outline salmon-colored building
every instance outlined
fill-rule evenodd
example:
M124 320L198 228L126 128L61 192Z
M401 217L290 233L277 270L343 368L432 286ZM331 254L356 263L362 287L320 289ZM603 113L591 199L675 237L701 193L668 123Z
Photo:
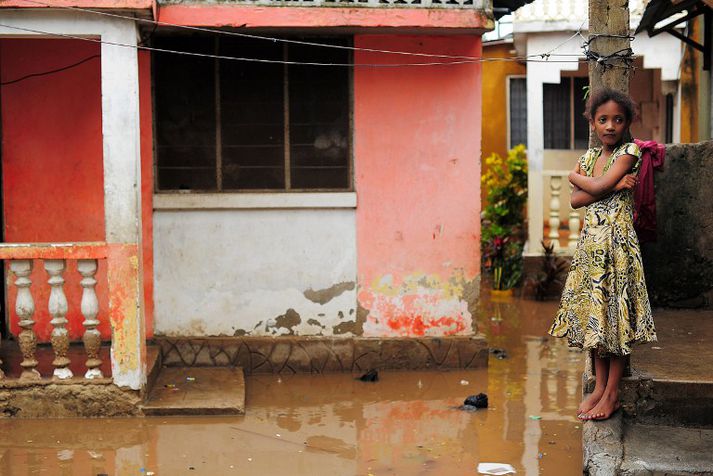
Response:
M317 337L335 344L364 340L456 337L479 343L475 322L479 283L481 106L481 34L493 27L492 5L478 0L393 2L387 0L362 2L230 2L126 0L12 0L0 4L0 62L2 126L2 187L3 235L0 256L6 263L4 336L19 340L24 380L40 378L34 356L36 342L53 342L55 378L72 378L74 365L66 355L67 343L85 339L88 377L106 378L97 342L111 340L111 379L116 386L142 389L147 382L147 342L162 341L173 351L195 338L272 340L302 344Z

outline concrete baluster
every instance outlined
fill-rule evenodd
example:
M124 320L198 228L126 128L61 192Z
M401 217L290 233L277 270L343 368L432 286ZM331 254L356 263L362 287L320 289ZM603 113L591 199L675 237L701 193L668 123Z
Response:
M48 282L51 287L48 308L52 319L50 322L53 326L53 330L51 334L51 342L55 357L52 363L55 368L53 375L60 379L66 379L70 378L74 375L68 367L70 361L67 355L69 347L69 336L66 327L67 321L65 317L68 309L67 300L63 288L64 280L62 276L65 269L65 260L62 259L58 260L44 260L44 267L49 276Z
M568 224L569 231L568 244L568 248L573 249L575 248L580 236L579 232L580 228L580 218L579 213L575 210L570 210Z
M102 378L103 374L99 368L103 361L99 357L99 352L101 344L101 337L97 327L100 323L97 317L99 310L99 304L95 289L97 281L94 277L97 271L97 260L90 259L88 260L78 260L77 265L78 270L82 277L80 284L83 289L81 304L81 312L85 319L83 323L85 330L83 337L84 346L87 356L86 366L88 370L85 374L86 379Z
M33 329L34 323L33 316L35 309L34 303L30 289L31 281L29 277L32 271L33 265L33 260L12 260L10 264L10 270L16 277L15 283L17 290L15 309L19 319L19 325L22 329L18 337L20 349L23 356L23 360L20 364L23 369L20 378L26 380L38 380L41 378L39 373L36 369L38 362L35 355L37 340Z
M548 236L555 249L559 249L559 231L560 221L559 217L560 207L560 196L562 177L554 175L550 179L550 191L551 195L549 217L548 222L550 230Z

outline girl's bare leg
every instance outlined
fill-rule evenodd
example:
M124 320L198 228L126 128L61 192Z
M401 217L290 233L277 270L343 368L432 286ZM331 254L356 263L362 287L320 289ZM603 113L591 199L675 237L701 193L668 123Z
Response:
M607 358L603 358L598 356L596 351L590 351L594 356L595 378L595 387L591 394L582 401L578 409L577 414L578 418L586 419L585 417L597 404L604 394L607 384L609 372L609 363Z
M619 397L619 385L624 373L626 361L626 357L620 356L611 356L609 359L609 368L608 377L605 390L598 403L586 415L585 419L604 420L608 419L620 406Z

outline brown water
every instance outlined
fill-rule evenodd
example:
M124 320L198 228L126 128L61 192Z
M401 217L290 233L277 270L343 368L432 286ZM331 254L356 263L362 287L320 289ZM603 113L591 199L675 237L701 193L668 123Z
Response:
M362 383L345 374L284 376L266 375L247 378L247 414L242 417L149 418L86 420L0 420L0 475L17 475L159 475L475 475L478 462L500 462L512 464L520 474L575 475L582 473L581 426L574 416L581 392L582 353L570 351L562 342L542 338L557 304L515 300L511 303L484 303L479 328L487 335L491 346L506 349L510 357L500 361L491 356L489 369L478 371L422 372L382 372L378 383ZM457 409L467 394L488 393L490 408L472 413Z

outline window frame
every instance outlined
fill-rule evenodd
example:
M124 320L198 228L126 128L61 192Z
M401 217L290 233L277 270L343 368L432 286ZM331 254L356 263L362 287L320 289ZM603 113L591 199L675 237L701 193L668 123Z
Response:
M510 75L506 76L506 112L507 116L506 123L506 141L507 149L511 149L518 144L513 144L511 134L512 127L511 104L511 79L525 79L525 94L526 106L528 101L527 88L527 76L524 74L517 74L515 75ZM526 118L526 137L528 132L527 129L527 115Z
M159 187L158 141L156 111L156 54L151 54L151 98L153 114L152 121L153 179L153 193L163 195L200 195L217 194L223 196L231 194L307 194L322 193L331 195L344 193L351 194L355 193L354 172L354 68L343 66L339 68L347 68L347 89L348 93L347 110L347 137L348 141L347 160L347 187L339 188L291 188L290 137L289 108L289 64L283 64L282 80L284 96L283 97L284 139L283 147L285 187L280 189L262 188L240 189L223 189L221 116L220 109L221 98L220 81L220 59L213 58L214 72L214 81L216 160L215 165L216 189L163 189ZM353 46L354 35L298 35L284 38L312 41L326 40L339 38L346 40L348 46ZM219 55L220 36L216 35L213 39L213 53ZM287 59L289 43L283 42L282 59ZM354 59L353 51L348 51L348 62L353 65ZM301 200L290 199L298 206ZM165 36L178 36L174 33Z
M568 85L568 101L569 103L567 109L569 110L568 139L568 148L550 148L546 147L543 140L543 150L580 150L582 149L577 147L576 126L576 121L583 118L575 114L576 110L575 100L577 99L576 92L575 83L577 79L589 79L585 76L570 75L564 76L560 75L560 79L559 83L548 83L551 84L562 84L565 80ZM543 117L543 127L542 131L544 140L545 134L545 122ZM543 84L543 114L544 112L544 82ZM586 139L589 140L589 133Z

